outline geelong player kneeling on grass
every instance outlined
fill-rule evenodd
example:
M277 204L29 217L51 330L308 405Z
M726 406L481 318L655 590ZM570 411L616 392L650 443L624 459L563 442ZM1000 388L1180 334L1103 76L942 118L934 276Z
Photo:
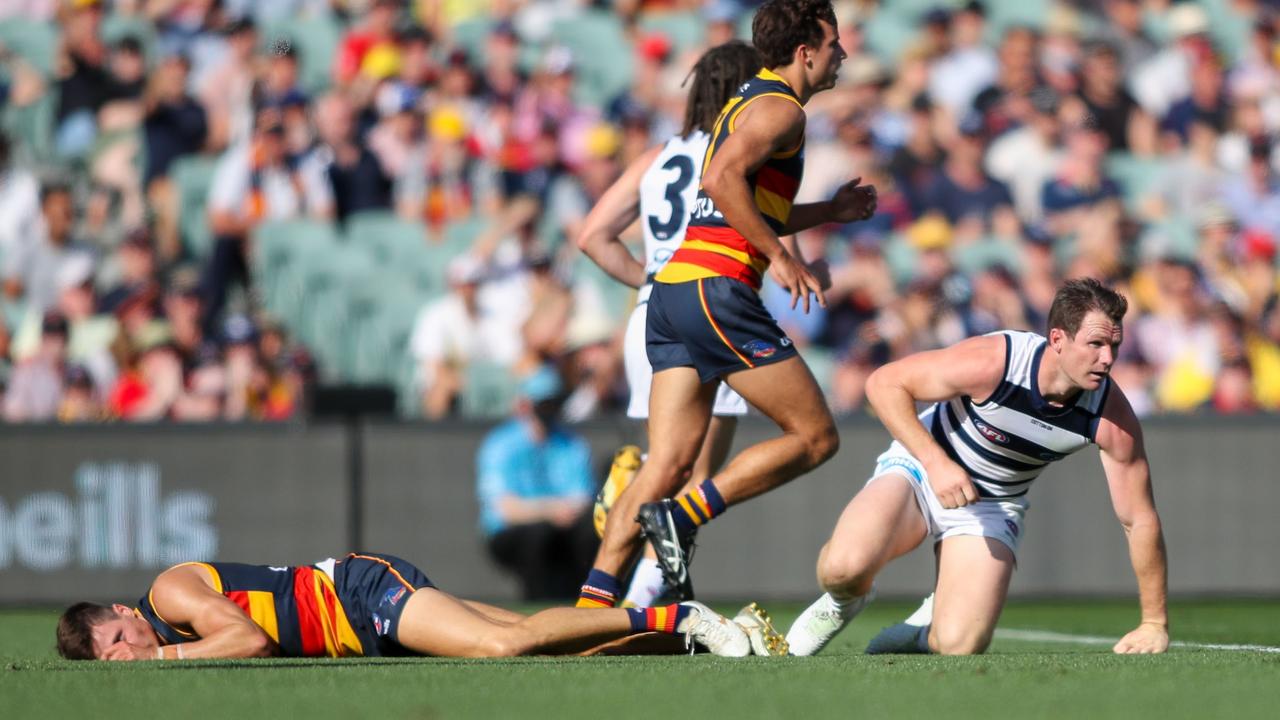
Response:
M744 629L695 601L654 608L595 610L556 607L528 616L480 603L462 600L436 589L417 567L392 556L352 553L339 560L329 559L311 566L277 567L231 563L185 563L161 572L136 608L78 603L67 610L57 624L58 652L67 659L142 660L209 658L395 656L505 657L532 654L679 651L678 635L721 656L748 655L752 646Z
M1125 530L1140 594L1141 624L1115 644L1118 653L1161 653L1168 648L1166 601L1167 564L1160 521L1154 505L1141 428L1121 389L1108 377L1121 341L1126 299L1094 280L1070 280L1057 293L1049 313L1047 338L1034 333L1006 331L966 340L946 349L917 354L879 368L867 381L867 397L896 441L879 457L872 478L846 508L818 561L818 577L827 593L800 615L786 637L793 655L816 654L871 600L874 576L889 562L932 538L938 555L938 580L933 598L907 622L884 631L868 646L868 652L982 653L987 648L1005 600L1028 505L1024 495L1045 466L1091 444L1098 445L1115 512ZM930 403L917 418L916 403Z

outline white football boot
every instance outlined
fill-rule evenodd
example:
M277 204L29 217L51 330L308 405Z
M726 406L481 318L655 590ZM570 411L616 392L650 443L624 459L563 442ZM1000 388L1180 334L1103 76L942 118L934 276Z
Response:
M917 610L903 622L883 628L869 643L864 651L868 654L911 654L928 653L927 644L922 643L921 632L927 633L932 621L932 616L934 595L931 593Z
M874 599L875 590L874 586L867 594L843 604L836 601L828 592L803 611L793 624L786 637L791 654L797 656L810 656L819 652L859 613Z
M788 654L788 645L785 637L775 629L767 612L757 604L753 602L740 610L738 614L733 618L733 622L743 628L746 632L750 641L753 654L759 656L784 656Z
M692 610L676 628L677 632L685 634L686 646L692 651L695 642L704 646L714 655L726 657L744 657L750 655L752 649L751 642L745 630L734 622L720 615L702 603L695 601L687 601L679 604Z

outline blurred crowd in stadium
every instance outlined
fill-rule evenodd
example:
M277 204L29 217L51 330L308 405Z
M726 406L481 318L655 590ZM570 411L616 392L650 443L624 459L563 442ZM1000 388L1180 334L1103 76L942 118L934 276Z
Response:
M17 421L285 419L302 413L307 386L324 381L393 383L406 416L505 415L522 379L547 364L559 368L569 395L564 411L573 421L617 410L625 400L620 339L633 293L594 269L572 242L589 208L632 158L678 129L687 71L703 49L750 32L750 0L0 0L0 267L3 273L3 417ZM1276 276L1280 215L1280 18L1264 0L987 0L836 1L846 60L838 87L810 102L806 173L798 201L823 199L856 175L879 188L880 210L872 221L805 232L801 247L830 264L829 307L804 316L766 285L766 302L808 359L838 415L861 411L863 379L879 363L998 328L1040 329L1056 285L1064 277L1090 275L1110 281L1133 301L1115 377L1140 413L1273 410L1280 407L1280 322Z

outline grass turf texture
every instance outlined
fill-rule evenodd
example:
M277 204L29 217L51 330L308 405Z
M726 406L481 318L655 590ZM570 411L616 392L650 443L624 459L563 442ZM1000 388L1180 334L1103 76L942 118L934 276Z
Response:
M723 659L714 657L528 658L505 660L413 659L287 660L125 663L74 663L58 660L52 648L55 613L44 611L0 611L0 716L7 718L265 717L348 718L544 717L548 718L787 717L797 720L796 712L819 712L827 716L976 718L1063 717L1161 718L1276 717L1280 706L1280 654L1177 648L1164 656L1114 656L1106 646L997 640L988 655L968 658L861 655L865 643L882 626L898 621L914 608L903 603L876 603L819 657ZM1171 613L1175 640L1194 642L1280 646L1280 603L1264 601L1207 601L1174 603ZM1005 611L1000 627L1118 638L1137 622L1135 602L1016 602ZM800 606L769 607L780 628L787 628Z

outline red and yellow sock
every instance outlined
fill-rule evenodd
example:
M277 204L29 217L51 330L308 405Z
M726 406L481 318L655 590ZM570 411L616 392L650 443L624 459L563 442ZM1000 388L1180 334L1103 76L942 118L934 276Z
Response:
M616 606L621 592L620 582L613 575L593 568L581 588L579 597L576 603L577 608L612 608Z
M627 610L630 617L632 631L636 633L654 631L672 634L676 633L679 626L692 610L691 606L676 604L659 607L637 608Z
M673 510L673 519L681 530L688 530L702 525L725 511L726 503L711 480L707 479L693 490L678 497Z

